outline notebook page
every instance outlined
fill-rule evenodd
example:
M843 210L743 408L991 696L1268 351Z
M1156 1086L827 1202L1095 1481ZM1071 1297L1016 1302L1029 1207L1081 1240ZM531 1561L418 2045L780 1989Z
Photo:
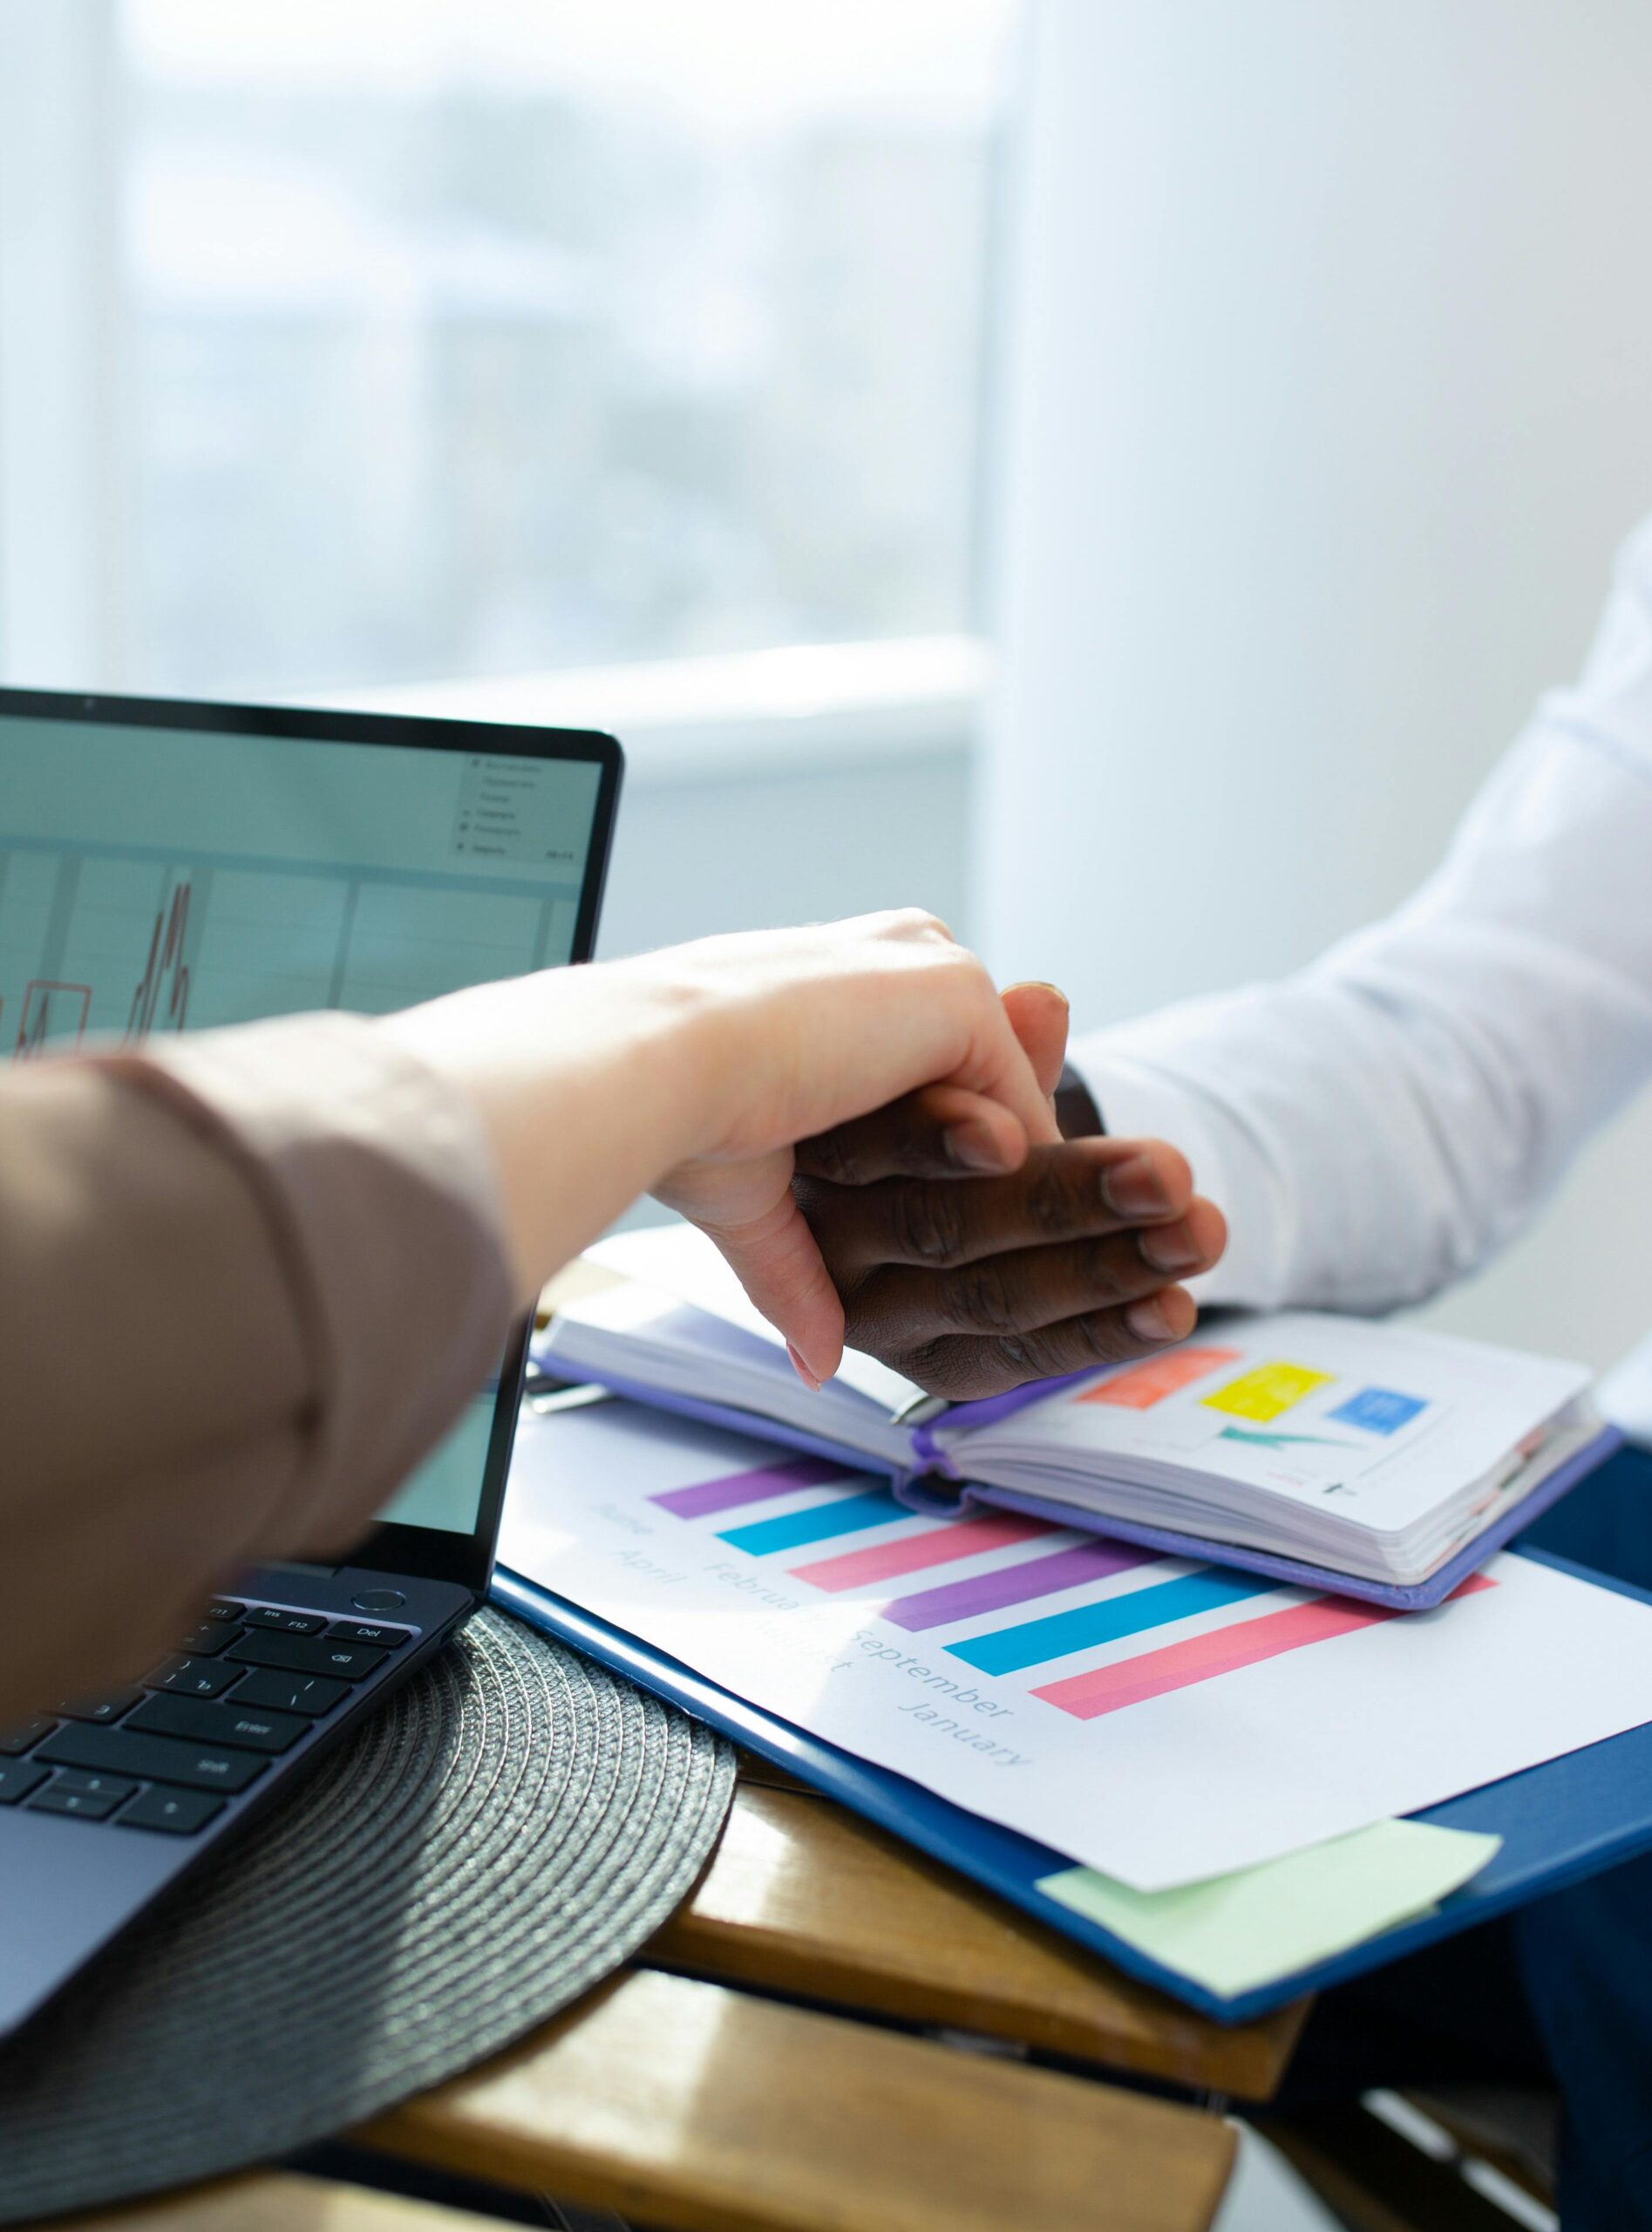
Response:
M738 1279L711 1241L692 1226L680 1222L613 1235L586 1250L586 1259L618 1274L654 1287L763 1339L784 1358L785 1340L751 1302ZM896 1412L923 1396L915 1384L868 1355L846 1348L836 1379L874 1402L886 1415Z
M972 1476L990 1478L1012 1466L1018 1482L1035 1480L1041 1467L1141 1483L1175 1474L1220 1503L1224 1483L1240 1490L1247 1505L1260 1494L1384 1534L1402 1534L1470 1487L1513 1467L1522 1444L1587 1392L1590 1376L1584 1367L1404 1328L1305 1312L1221 1320L1176 1350L1062 1390L1002 1422L962 1436L938 1426L934 1436Z

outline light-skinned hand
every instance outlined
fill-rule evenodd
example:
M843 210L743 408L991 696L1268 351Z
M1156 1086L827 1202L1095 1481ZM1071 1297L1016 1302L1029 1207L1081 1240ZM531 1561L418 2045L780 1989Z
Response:
M506 1230L524 1298L641 1192L652 1191L712 1235L760 1308L786 1337L803 1377L819 1382L837 1369L845 1333L842 1303L791 1189L794 1141L853 1120L924 1084L935 1085L942 1132L989 1142L1007 1168L1059 1136L1044 1091L985 970L933 916L912 909L812 928L714 938L622 962L557 970L465 992L384 1020L381 1026L463 1087L487 1131L499 1174Z

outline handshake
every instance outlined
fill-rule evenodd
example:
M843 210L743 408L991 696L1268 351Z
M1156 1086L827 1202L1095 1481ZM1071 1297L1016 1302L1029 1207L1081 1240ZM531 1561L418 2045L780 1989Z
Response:
M933 919L915 913L751 937L709 940L634 965L670 973L671 1001L724 1017L713 1061L697 1064L695 1088L717 1103L717 1136L651 1187L715 1239L758 1307L786 1337L795 1369L812 1385L834 1371L845 1343L879 1358L934 1394L961 1400L991 1396L1032 1379L1144 1357L1188 1335L1196 1307L1182 1282L1214 1266L1227 1242L1221 1211L1195 1193L1186 1160L1166 1142L1064 1135L1055 1111L1067 1038L1068 1004L1051 985L1023 983L998 996L983 970Z
M1166 1142L1102 1138L1091 1109L1066 1129L1093 1133L1025 1147L988 1118L959 1116L951 1087L933 1085L799 1145L792 1191L843 1303L847 1344L874 1355L933 1393L956 1401L992 1396L1030 1380L1137 1358L1187 1337L1196 1320L1195 1303L1180 1282L1212 1268L1226 1246L1226 1223L1217 1206L1195 1194L1186 1160ZM1054 1113L1067 1042L1068 1003L1052 985L1023 983L1003 994L1003 1007Z

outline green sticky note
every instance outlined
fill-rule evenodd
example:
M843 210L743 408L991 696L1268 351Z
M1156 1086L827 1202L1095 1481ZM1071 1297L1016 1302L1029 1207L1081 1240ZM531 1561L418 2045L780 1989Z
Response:
M1163 1963L1227 1997L1298 1971L1428 1909L1482 1870L1500 1848L1501 1839L1395 1819L1259 1866L1167 1891L1143 1894L1087 1868L1075 1867L1040 1879L1037 1888Z

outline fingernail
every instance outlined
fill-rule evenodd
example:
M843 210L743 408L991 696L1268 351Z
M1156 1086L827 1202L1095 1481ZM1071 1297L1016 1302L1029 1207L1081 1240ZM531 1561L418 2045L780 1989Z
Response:
M1135 1155L1104 1171L1099 1185L1105 1201L1118 1215L1127 1217L1150 1216L1162 1210L1166 1204L1164 1192L1151 1160L1146 1155Z
M1173 1330L1166 1317L1156 1296L1132 1304L1125 1311L1125 1322L1136 1337L1149 1342L1163 1342L1175 1337Z
M821 1382L811 1369L795 1346L788 1342L787 1346L788 1356L797 1374L811 1392L819 1392Z
M1174 1276L1191 1270L1202 1261L1200 1251L1190 1236L1185 1224L1179 1223L1161 1228L1151 1228L1139 1234L1137 1242L1139 1253L1149 1267Z
M997 1145L985 1127L972 1122L948 1126L942 1134L942 1145L948 1159L959 1167L978 1174L1002 1173L1006 1167Z

